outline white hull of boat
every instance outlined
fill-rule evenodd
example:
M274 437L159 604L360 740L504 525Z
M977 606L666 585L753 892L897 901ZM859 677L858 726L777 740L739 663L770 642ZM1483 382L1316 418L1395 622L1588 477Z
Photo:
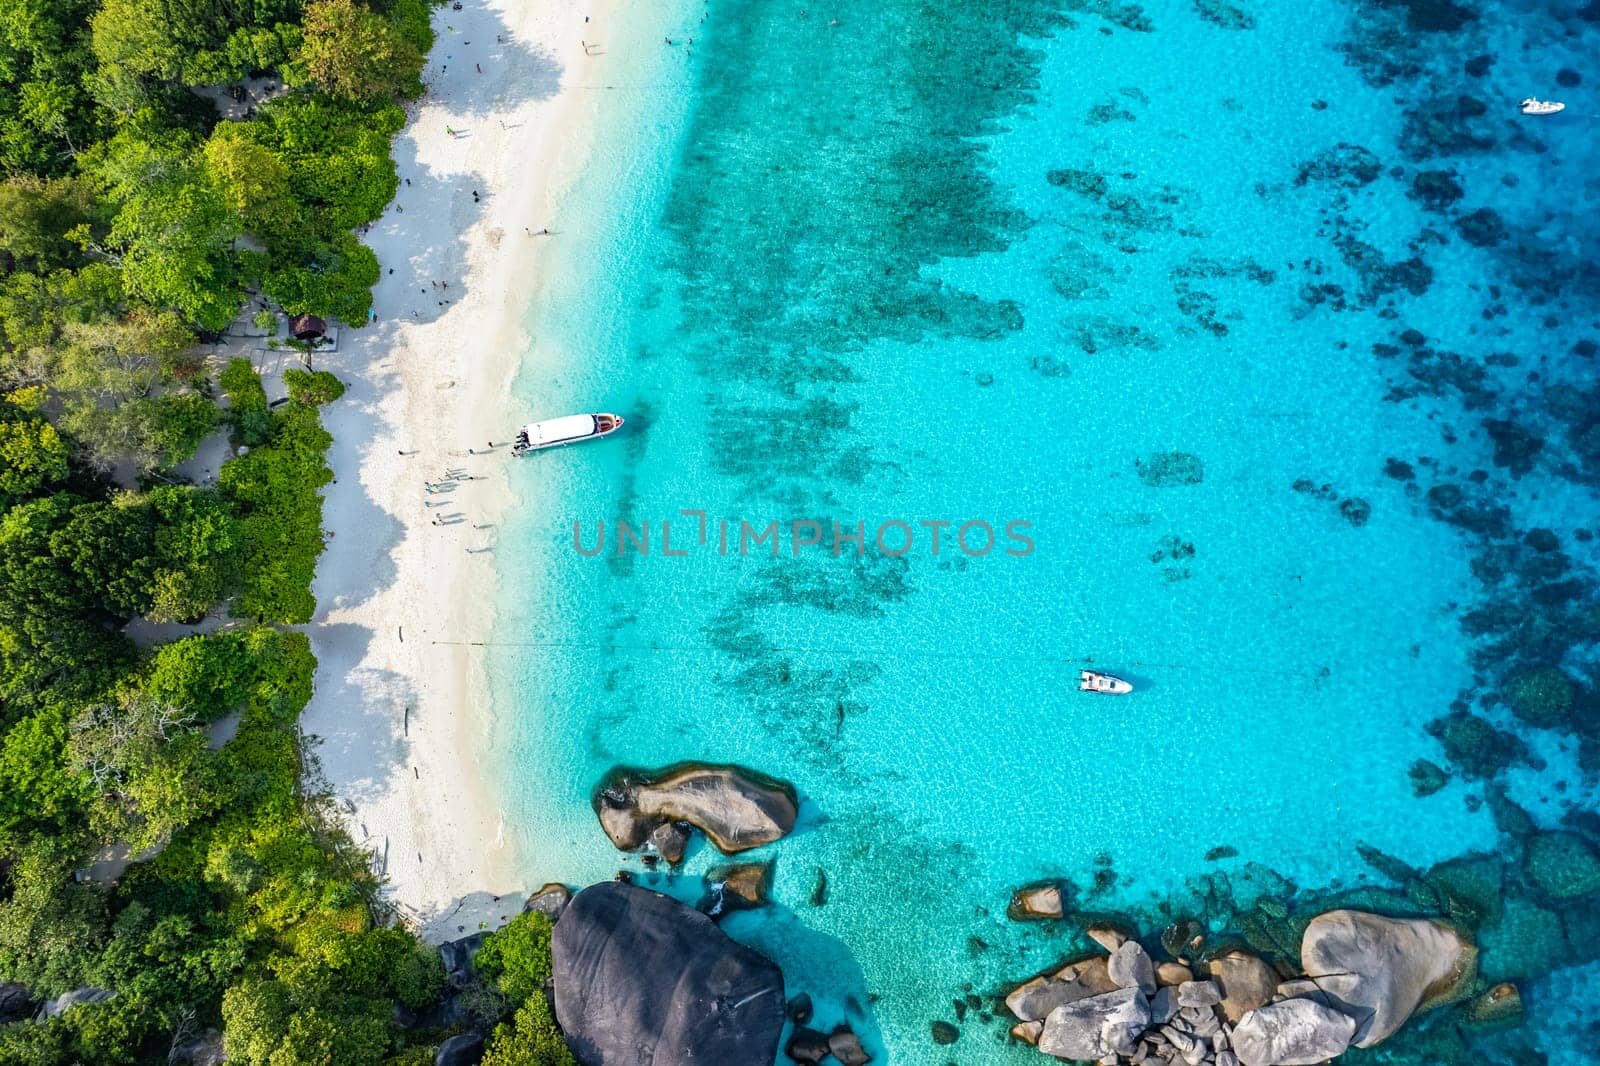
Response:
M534 451L597 439L613 433L624 425L625 419L609 412L567 416L530 423L520 429L512 445L513 453L519 456Z
M1521 103L1521 112L1526 115L1547 115L1559 113L1565 109L1565 103L1555 101L1540 101L1534 98L1529 98Z
M1123 695L1133 692L1133 686L1125 680L1112 675L1083 669L1080 673L1080 691L1112 695Z

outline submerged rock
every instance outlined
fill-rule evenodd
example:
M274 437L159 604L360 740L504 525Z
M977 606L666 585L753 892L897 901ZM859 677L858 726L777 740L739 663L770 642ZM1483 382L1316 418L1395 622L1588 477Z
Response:
M579 1060L597 1064L649 1062L771 1063L786 1019L782 973L769 959L729 939L708 917L663 895L616 881L586 887L575 896L551 936L556 1017Z
M1511 1027L1520 1023L1524 1015L1524 1009L1520 994L1515 985L1502 982L1465 1004L1461 1015L1468 1024L1480 1028L1494 1029Z
M1564 831L1537 832L1528 839L1524 865L1529 880L1554 899L1571 899L1600 891L1600 858L1582 837L1575 833Z
M1573 710L1577 691L1570 677L1558 668L1546 667L1524 672L1515 677L1508 686L1505 695L1512 712L1520 719L1531 725L1543 728L1552 728L1564 723Z
M1494 209L1485 207L1462 216L1456 220L1456 228L1464 240L1477 247L1490 247L1500 244L1509 236L1509 232L1501 216Z
M1309 999L1291 998L1246 1012L1234 1029L1231 1038L1231 1048L1242 1066L1313 1066L1337 1057L1349 1047L1357 1026L1355 1019L1333 1008Z
M664 823L684 821L702 830L717 848L730 854L771 843L790 833L797 817L797 799L790 785L738 767L683 763L654 775L626 769L613 772L597 792L593 802L605 832L620 850L638 849Z
M1382 164L1371 151L1362 146L1342 142L1320 153L1311 160L1300 165L1295 181L1295 186L1303 186L1311 182L1326 182L1349 188L1361 187L1375 181L1383 172Z
M1178 452L1154 453L1135 462L1137 473L1143 483L1152 487L1169 487L1200 484L1204 476L1204 467L1200 458L1190 453Z
M1409 770L1414 795L1420 798L1430 796L1444 788L1449 781L1449 773L1429 760L1418 759Z
M1370 1047L1391 1036L1422 1004L1447 998L1454 989L1471 980L1475 970L1475 951L1453 930L1433 921L1392 919L1353 910L1337 910L1316 916L1307 926L1300 946L1304 972L1346 1013L1359 1023L1353 1040L1358 1047Z
M1069 1059L1096 1060L1108 1055L1129 1054L1151 1019L1148 1003L1143 993L1136 988L1124 988L1058 1007L1046 1018L1038 1043L1039 1050L1055 1057Z

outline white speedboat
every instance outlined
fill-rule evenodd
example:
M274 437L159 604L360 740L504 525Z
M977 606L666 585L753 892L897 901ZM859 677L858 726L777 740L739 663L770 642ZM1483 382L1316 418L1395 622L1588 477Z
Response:
M518 431L512 447L513 454L521 455L534 450L580 442L605 436L621 428L625 420L620 416L608 412L566 416L529 423Z
M1080 690L1102 694L1122 695L1133 692L1133 686L1127 681L1112 675L1083 669L1080 673Z
M1526 98L1520 105L1521 112L1526 115L1546 115L1558 113L1564 109L1565 103L1554 101L1541 101L1536 98Z

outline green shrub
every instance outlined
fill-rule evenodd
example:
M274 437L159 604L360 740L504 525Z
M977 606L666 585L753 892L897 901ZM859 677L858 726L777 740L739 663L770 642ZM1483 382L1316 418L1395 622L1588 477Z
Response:
M577 1061L564 1041L543 991L534 995L518 1010L512 1023L497 1026L488 1043L481 1066L577 1066Z
M283 380L292 401L312 406L319 406L339 399L345 391L344 386L335 375L327 371L307 371L296 367L284 371Z
M159 648L154 657L144 687L145 694L158 702L186 709L206 722L214 721L230 710L241 705L249 694L257 672L257 666L243 640L231 634L216 636L197 636L183 639Z
M270 438L273 426L266 395L259 376L248 359L238 357L230 360L219 378L219 383L230 402L229 416L240 442L251 447L258 447Z
M318 490L333 478L323 456L331 438L321 427L314 408L292 403L274 416L271 442L225 463L219 474L219 487L244 515L244 548L241 563L241 590L232 608L235 616L292 624L310 622L315 605L310 589L317 557L324 548L321 529L322 501Z
M535 911L527 911L518 915L501 929L488 937L474 960L475 968L495 981L498 988L512 1003L520 1003L539 992L552 975L552 966L550 942L553 926L547 916Z

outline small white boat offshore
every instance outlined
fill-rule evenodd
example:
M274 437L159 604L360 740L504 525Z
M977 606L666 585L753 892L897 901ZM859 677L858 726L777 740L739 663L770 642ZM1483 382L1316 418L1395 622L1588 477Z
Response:
M1541 101L1536 98L1526 98L1520 105L1521 112L1526 115L1546 115L1558 113L1564 109L1565 103L1553 101Z
M1127 681L1112 675L1083 669L1080 673L1080 691L1092 692L1102 694L1121 695L1133 692L1133 686Z
M605 436L621 428L625 420L620 416L608 412L566 416L529 423L518 432L512 446L513 455L521 455L534 450L580 442Z

